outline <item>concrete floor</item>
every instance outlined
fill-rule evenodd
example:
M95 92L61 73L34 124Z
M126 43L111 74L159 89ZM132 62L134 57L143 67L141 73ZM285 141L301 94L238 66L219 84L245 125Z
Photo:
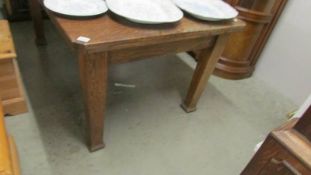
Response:
M172 55L126 64L112 66L109 72L109 91L107 116L105 126L105 136L106 148L94 153L89 153L84 144L83 129L83 108L80 91L76 59L72 54L51 24L47 23L47 37L49 45L45 47L36 47L33 40L32 24L28 22L11 24L17 50L19 66L21 70L29 102L30 112L19 116L6 118L7 125L11 134L15 137L19 150L23 175L104 175L190 175L237 175L245 166L252 156L255 144L264 139L268 132L286 120L286 114L297 107L294 104L258 80L253 78L241 81L231 81L212 77L201 99L196 112L187 114L178 106L184 96L192 76L194 63L187 55L182 54L178 55L188 62L190 66L176 56ZM115 87L114 83L134 84L137 88L129 88Z

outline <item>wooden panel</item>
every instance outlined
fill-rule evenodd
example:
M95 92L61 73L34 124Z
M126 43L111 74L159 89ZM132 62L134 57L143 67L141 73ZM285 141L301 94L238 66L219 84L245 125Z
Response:
M8 23L6 20L0 20L0 51L0 55L7 54L11 54L15 55L15 49L14 45L10 31ZM1 55L0 57L1 59Z
M19 98L20 96L19 92L20 92L18 88L16 86L15 88L11 88L6 90L1 90L0 96L2 97L2 101L8 100L16 98ZM16 83L15 81L14 83Z
M6 100L2 101L2 102L4 109L4 113L10 115L18 115L18 114L27 112L28 110L26 102L24 98L13 98L15 99Z
M254 157L240 175L307 175L311 174L310 164L311 162L306 163L311 158L307 158L308 154L302 157L300 156L305 152L310 152L310 146L305 147L305 143L302 142L298 143L296 139L295 143L294 145L292 141L288 142L280 142L277 135L271 134L266 140L261 148L257 152ZM298 155L297 152L301 152ZM299 148L304 148L302 150ZM297 147L293 149L293 147Z
M11 59L3 59L1 60L0 58L0 74L1 78L2 76L13 75L14 75L14 67L13 60Z
M16 144L12 136L9 136L9 143L11 156L12 168L12 173L13 171L12 175L18 175L22 174L20 172L20 164L18 155L17 148Z
M0 77L0 95L2 99L2 100L6 100L19 97L21 96L18 86L17 80L15 76L7 76L5 77Z
M251 76L255 69L256 64L259 57L273 29L287 2L287 0L227 0L230 4L234 6L239 12L239 19L245 20L247 26L243 32L239 33L232 34L230 37L224 52L215 70L214 74L221 77L229 79L241 79L246 78Z
M264 167L260 172L260 174L258 175L301 175L301 173L295 169L292 165L285 160L278 160L274 158L272 158Z
M272 158L272 161L275 161L275 164L280 164L281 162L281 166L275 168L278 168L273 171L267 172L268 173L264 175L272 175L270 174L277 175L309 175L311 174L311 170L306 166L296 157L291 154L288 150L283 147L282 148L279 144L279 151L278 155L274 158ZM261 173L263 171L262 169Z
M12 174L12 172L11 167L12 167L10 159L10 154L8 137L6 132L6 128L5 128L3 112L2 106L0 103L0 144L0 174Z
M2 102L4 109L5 114L15 115L22 113L27 112L27 106L24 97L23 90L23 86L20 78L19 71L15 57L16 57L14 45L11 35L9 27L7 21L0 20L0 98Z
M306 139L299 134L299 133L294 130L287 130L285 131L276 131L272 132L272 136L290 152L301 162L307 167L311 170L311 144L310 142L305 140Z
M109 52L110 63L122 63L131 61L139 59L146 57L155 56L166 54L175 53L186 51L187 51L205 48L209 47L213 45L215 40L213 37L204 37L206 38L192 39L186 40L183 42L178 41L165 43L161 43L154 45L139 47L130 48L121 50L116 50ZM144 52L140 51L144 50Z
M19 163L17 151L15 143L12 137L7 134L4 121L4 115L1 103L0 105L0 152L0 175L20 175L20 172Z

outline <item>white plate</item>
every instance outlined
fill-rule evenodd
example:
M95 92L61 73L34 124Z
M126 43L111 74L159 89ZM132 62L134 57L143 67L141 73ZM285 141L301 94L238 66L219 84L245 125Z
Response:
M48 9L54 12L61 14L70 16L83 17L94 16L99 15L105 13L108 9L104 0L44 0L44 6Z
M182 9L195 17L196 17L203 20L214 21L227 20L235 18L238 14L237 10L236 10L228 4L224 2L221 0L174 0L175 4Z
M177 8L171 0L106 0L107 5L110 10L114 13L127 19L134 22L146 24L150 24L171 23L176 22L182 19L184 13L178 8Z

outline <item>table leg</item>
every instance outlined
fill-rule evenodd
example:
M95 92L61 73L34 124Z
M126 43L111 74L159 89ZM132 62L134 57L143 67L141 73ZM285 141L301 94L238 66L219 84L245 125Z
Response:
M227 40L228 36L226 35L220 35L216 40L215 44L212 48L202 49L199 54L198 57L199 62L198 63L195 70L190 87L189 88L187 95L182 105L181 106L187 113L192 112L196 110L196 106L199 99L205 87L210 76L213 72L218 61L225 47L225 44Z
M43 19L42 14L42 10L41 6L39 2L39 0L29 0L29 4L31 16L33 20L33 22L35 33L35 40L37 45L45 45L46 43L46 39L45 39Z
M104 117L106 108L107 82L108 66L107 53L95 53L89 54L82 51L79 55L80 73L81 84L84 98L85 109L86 113L86 120L87 126L86 130L88 145L91 152L104 148L103 136L104 126Z

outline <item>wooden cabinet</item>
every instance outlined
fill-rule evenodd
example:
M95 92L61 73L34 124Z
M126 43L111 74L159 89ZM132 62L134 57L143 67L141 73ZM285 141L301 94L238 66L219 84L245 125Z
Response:
M286 4L287 0L226 0L239 11L239 16L238 18L243 20L248 24L243 32L232 34L230 36L223 54L218 63L214 72L215 75L225 78L230 79L242 79L251 76L255 69L256 64L261 53L277 21Z
M242 175L311 175L311 144L310 140L311 116L311 104L303 114L302 119L293 119L285 125L271 132L261 147L247 166L241 174Z
M14 115L22 113L27 112L27 107L26 102L24 97L23 88L20 77L19 71L16 60L16 54L11 34L9 29L8 22L4 20L0 20L0 101L3 106L5 114Z

